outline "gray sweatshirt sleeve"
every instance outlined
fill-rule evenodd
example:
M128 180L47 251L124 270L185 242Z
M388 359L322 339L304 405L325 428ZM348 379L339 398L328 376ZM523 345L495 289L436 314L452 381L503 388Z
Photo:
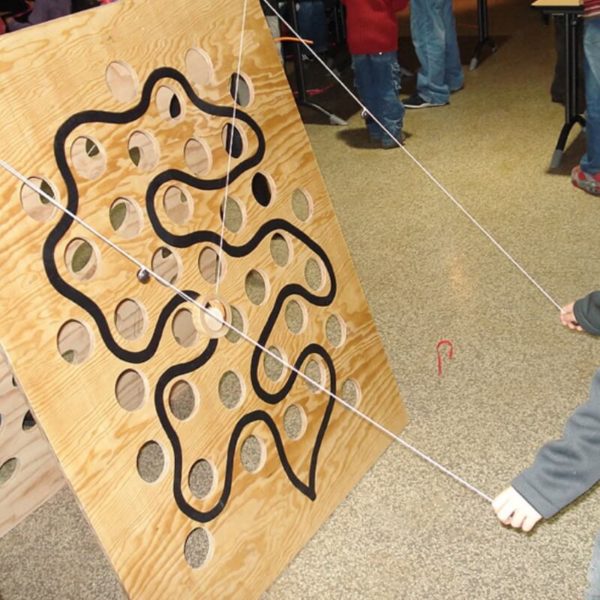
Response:
M562 438L547 444L539 451L533 465L516 477L512 483L513 488L518 492L545 518L551 517L594 485L600 478L600 369L592 380L588 402L577 408L567 422ZM600 292L596 291L574 303L574 316L585 331L600 336Z
M586 332L596 335L600 335L600 291L595 291L576 301L574 305L574 313L578 323L581 325Z
M562 438L547 444L541 448L532 466L518 475L512 483L513 488L520 494L545 518L551 517L594 485L600 478L600 370L595 373L591 386L588 402L577 408L567 422Z

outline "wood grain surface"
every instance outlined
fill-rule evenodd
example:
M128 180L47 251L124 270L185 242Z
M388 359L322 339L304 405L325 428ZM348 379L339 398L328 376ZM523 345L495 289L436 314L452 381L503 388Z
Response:
M398 433L407 421L403 404L258 2L249 2L241 60L242 85L235 86L243 3L222 4L201 0L132 0L105 6L0 38L0 102L11 116L0 123L0 157L145 266L214 308L223 306L249 338L260 341L321 384L358 403L358 409ZM202 328L198 308L152 277L144 284L135 264L6 172L0 173L1 341L70 484L128 594L133 598L251 598L259 596L312 535L389 444L390 439L312 386L232 332L220 337ZM218 259L226 176L230 168L222 259Z
M0 538L4 535L52 496L65 484L59 465L46 439L31 412L27 399L21 390L4 353L0 349Z

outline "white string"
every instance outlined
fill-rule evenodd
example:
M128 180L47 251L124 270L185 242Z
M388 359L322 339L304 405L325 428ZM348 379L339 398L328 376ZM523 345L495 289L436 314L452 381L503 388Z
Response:
M222 219L220 236L219 241L219 250L217 258L216 271L215 296L218 295L220 284L222 268L223 244L225 226L227 214L228 195L230 179L233 149L233 143L237 113L239 85L244 44L245 26L247 11L247 0L244 0L242 18L240 39L239 44L238 57L233 98L234 101L231 125L229 135L228 155L224 193L224 199L222 205Z
M295 367L280 356L270 350L224 319L218 314L201 304L148 267L94 228L51 196L35 185L26 177L5 161L0 158L0 166L46 200L127 259L149 274L160 283L170 289L186 301L191 303L206 314L210 319L215 320L226 327L297 375L309 384L315 387L373 426L433 466L490 503L492 502L492 498L411 444L407 442L395 433L379 423Z
M511 255L469 212L433 175L371 112L337 75L305 41L273 6L268 0L262 0L276 15L312 55L354 100L360 107L390 137L430 179L463 213L493 244L559 311L561 307L552 297Z

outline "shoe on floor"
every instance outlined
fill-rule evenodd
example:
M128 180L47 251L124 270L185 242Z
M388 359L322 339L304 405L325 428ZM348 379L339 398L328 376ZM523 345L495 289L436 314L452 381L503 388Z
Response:
M437 103L427 101L422 98L415 92L413 95L402 101L405 108L410 109L415 109L431 107L443 106L449 104L449 102Z
M579 165L574 167L571 173L571 181L574 186L594 195L600 196L600 173L592 174L587 173L582 170Z
M398 145L404 145L405 139L406 137L403 131L398 132L393 139L387 135L387 134L383 136L380 143L380 147L384 149L390 149L398 147Z

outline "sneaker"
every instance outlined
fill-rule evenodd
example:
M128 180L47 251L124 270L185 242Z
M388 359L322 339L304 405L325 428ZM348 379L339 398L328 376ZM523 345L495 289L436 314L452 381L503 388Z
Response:
M448 101L441 103L428 102L421 97L416 93L402 101L405 108L410 109L415 109L431 107L443 106L449 104Z
M571 173L571 181L573 185L591 194L600 196L600 173L592 174L587 173L582 170L579 165L574 167Z
M404 145L406 137L403 131L398 132L394 138L390 138L387 134L381 139L380 143L380 147L384 149L389 149L396 148L400 145Z

